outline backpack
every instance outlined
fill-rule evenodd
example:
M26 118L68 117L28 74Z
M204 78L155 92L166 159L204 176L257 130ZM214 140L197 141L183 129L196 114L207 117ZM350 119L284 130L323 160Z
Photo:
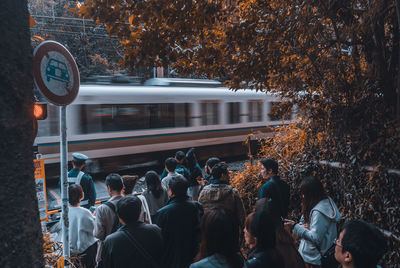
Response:
M122 225L120 222L116 212L116 208L114 204L112 202L108 201L103 204L107 205L114 213L114 221L111 231L111 233L113 233L119 229Z

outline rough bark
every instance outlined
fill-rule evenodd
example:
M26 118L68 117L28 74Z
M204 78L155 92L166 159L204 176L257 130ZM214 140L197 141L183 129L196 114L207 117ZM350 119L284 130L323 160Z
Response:
M33 134L32 128L33 112L33 79L31 70L32 66L32 51L30 43L29 16L26 0L1 0L0 5L0 31L1 35L0 48L0 146L1 150L0 159L0 267L43 267L42 237L33 174L32 152Z

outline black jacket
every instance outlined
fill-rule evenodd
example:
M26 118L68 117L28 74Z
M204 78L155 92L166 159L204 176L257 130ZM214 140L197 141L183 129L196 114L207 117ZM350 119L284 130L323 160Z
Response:
M245 263L244 268L284 268L284 261L282 257L276 250L268 249L266 250L265 250L253 253L249 260Z
M276 202L281 209L281 216L286 219L288 212L290 193L290 188L288 184L278 176L274 176L266 183L261 187L259 195L259 199L264 198L270 199L274 202Z
M160 228L158 226L151 224L147 224L139 221L132 224L124 225L116 232L106 237L102 251L101 258L98 268L131 268L135 267L152 268L152 267L142 254L135 248L123 232L122 230L128 230L130 233L136 240L153 258L157 263L161 263L161 259L163 252L163 241Z
M178 198L173 198L169 201L168 205L160 209L155 216L155 222L162 230L165 246L162 264L166 268L187 268L192 262L199 248L201 238L200 227L200 219L203 213L203 210L201 204L197 202L189 200L188 197L180 197Z

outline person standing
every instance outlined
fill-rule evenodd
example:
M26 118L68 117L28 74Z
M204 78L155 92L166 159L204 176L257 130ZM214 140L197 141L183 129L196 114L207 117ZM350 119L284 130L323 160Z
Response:
M372 224L360 220L354 219L346 222L337 240L335 240L335 258L340 264L340 268L376 268L379 261L385 253L387 245L386 244L386 240L382 232Z
M85 166L86 161L89 158L85 155L80 153L73 153L72 156L73 157L72 164L73 168L68 172L67 178L69 185L76 184L81 184L84 194L84 198L81 203L81 207L82 206L89 209L95 205L96 197L96 192L94 183L90 175L86 174L82 170Z
M288 214L289 201L290 195L290 188L288 184L278 175L278 165L277 161L271 158L267 158L260 161L262 165L261 172L262 177L266 182L261 188L259 194L259 199L265 198L270 199L280 207L280 215L282 218L286 218Z
M177 165L174 171L179 174L180 174L186 178L188 181L190 177L190 173L185 164L184 165L186 159L185 157L185 153L182 151L177 151L174 158L177 162ZM168 174L168 172L166 168L164 168L160 178L161 180L167 176Z
M163 267L161 261L163 250L163 241L160 228L156 225L143 223L139 218L142 204L139 198L134 195L127 195L119 200L116 205L118 217L123 226L117 231L108 236L105 240L98 268L128 268L132 267L149 268Z
M167 205L159 210L155 216L155 223L161 228L163 237L165 242L165 246L163 258L163 267L170 268L187 268L192 262L199 248L201 236L200 229L200 221L203 211L201 204L195 201L190 200L187 195L188 183L186 179L182 177L175 177L170 180L169 185L168 193L171 199Z
M252 248L248 255L248 259L243 268L262 268L267 267L280 268L284 268L284 258L276 249L276 229L273 217L266 208L250 214L246 219L247 225L245 229L245 239L248 244L252 243Z
M106 178L105 183L107 187L107 190L110 196L110 199L96 208L95 213L96 218L95 223L94 236L100 240L100 247L98 253L98 262L101 255L102 247L102 243L108 235L116 231L120 226L116 210L116 204L122 197L123 182L121 176L115 173L110 173Z
M169 198L167 191L161 186L161 183L158 174L154 171L150 170L152 171L148 171L145 175L145 181L148 189L143 192L143 196L146 198L150 213L152 219L154 222L154 218L158 210L165 206L168 202Z
M231 214L221 208L215 207L206 211L201 221L201 228L202 238L200 248L195 260L196 262L190 265L190 268L243 268L243 260L240 254L239 237L239 229L236 221Z
M337 223L340 221L341 217L339 210L333 200L327 196L320 180L313 176L304 178L300 185L300 192L302 196L302 217L299 224L289 220L285 220L285 224L289 230L292 229L293 234L300 239L299 252L305 262L307 268L317 267L321 267L321 255L325 253L333 244L334 239L337 238Z
M192 149L189 149L186 155L186 159L188 164L188 168L190 173L190 176L188 180L189 185L188 192L189 197L190 197L194 200L198 200L200 190L201 186L200 187L199 182L203 181L203 177L202 170L199 164L198 163L197 158L195 154L195 148L190 148Z
M123 190L122 192L123 196L131 195L135 195L136 196L141 200L142 204L141 212L139 218L139 220L144 222L147 223L152 223L151 215L149 209L148 203L147 203L146 199L141 193L133 192L133 190L139 177L136 175L123 175L122 178L124 186Z
M168 190L169 186L169 183L172 178L181 177L179 178L184 178L184 176L175 172L175 170L178 164L177 160L171 157L165 160L165 169L168 173L168 175L162 179L161 183L164 188L164 189Z
M93 234L95 223L95 218L89 210L80 206L80 202L83 200L84 196L82 188L79 184L74 184L69 186L68 191L70 207L69 208L69 233L71 253L77 254L80 259L80 263L82 267L90 268L94 268L96 265L97 241Z
M244 223L245 217L245 211L243 203L241 199L237 190L233 187L229 185L230 176L229 175L228 166L224 163L218 163L213 167L212 172L212 177L213 177L208 185L204 187L200 193L199 202L203 205L204 209L207 209L215 206L223 208L231 213L237 221L238 225L242 228Z

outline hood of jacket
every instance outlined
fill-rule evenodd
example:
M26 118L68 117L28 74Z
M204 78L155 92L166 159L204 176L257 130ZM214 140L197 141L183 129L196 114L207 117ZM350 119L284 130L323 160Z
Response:
M311 210L310 215L316 210L324 215L328 218L332 220L332 221L339 222L341 218L341 215L338 208L333 200L329 197L327 198L322 200Z
M227 184L210 184L205 187L204 187L202 191L205 198L210 202L215 202L224 200L228 199L232 199L233 193L233 187Z

